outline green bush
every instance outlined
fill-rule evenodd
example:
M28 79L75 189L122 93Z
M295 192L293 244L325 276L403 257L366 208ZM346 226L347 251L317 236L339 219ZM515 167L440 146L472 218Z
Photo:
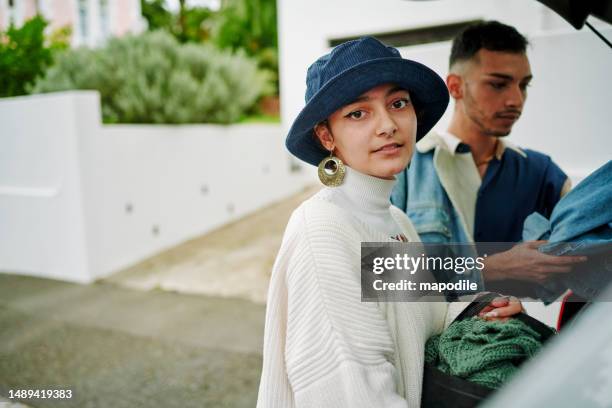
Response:
M265 80L257 68L257 63L240 52L232 53L218 50L212 46L189 43L182 45L164 30L110 40L104 48L92 50L88 49L71 50L59 56L57 62L35 86L34 92L48 92L75 89L94 89L100 91L104 121L108 123L229 123L237 121L256 103L264 88Z
M53 61L54 52L67 47L67 37L60 34L65 34L65 29L61 32L56 32L49 42L45 40L44 32L47 22L40 16L35 16L18 28L11 25L6 32L0 32L0 97L14 96L27 94L29 88L35 81Z
M257 60L259 67L266 79L266 87L262 95L278 95L279 82L278 77L277 15L276 0L222 0L220 10L214 11L206 7L190 6L186 0L179 0L179 10L174 13L168 9L165 0L141 0L141 7L143 16L147 21L150 30L163 29L171 33L179 42L211 42L221 49L235 50L244 50L247 55Z

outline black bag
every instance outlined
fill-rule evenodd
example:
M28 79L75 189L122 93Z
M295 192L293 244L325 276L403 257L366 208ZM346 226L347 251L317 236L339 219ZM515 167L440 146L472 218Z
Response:
M470 408L476 406L495 390L491 388L444 373L431 364L425 363L421 404L421 408ZM495 298L501 295L493 293L488 293L475 300L459 314L454 321L460 321L475 316ZM523 313L521 313L512 317L522 321L539 334L543 343L549 339L556 331L543 323Z

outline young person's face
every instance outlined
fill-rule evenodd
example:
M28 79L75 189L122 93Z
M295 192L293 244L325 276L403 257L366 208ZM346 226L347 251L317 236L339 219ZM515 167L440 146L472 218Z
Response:
M449 89L457 101L458 107L483 134L494 136L507 136L515 123L521 115L527 95L527 88L532 78L529 61L525 53L518 53L498 52L480 49L472 61L467 62L461 76L462 77L460 92L453 92L449 83Z
M333 113L328 119L326 125L317 125L315 131L324 148L330 150L346 164L359 172L383 179L391 179L408 165L412 155L416 137L417 123L416 115L408 91L391 84L384 84L371 89L352 102Z

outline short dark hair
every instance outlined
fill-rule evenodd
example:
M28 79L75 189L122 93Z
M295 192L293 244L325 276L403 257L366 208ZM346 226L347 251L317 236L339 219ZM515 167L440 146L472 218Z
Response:
M525 53L529 41L513 27L496 21L485 21L468 26L454 38L449 61L449 67L452 67L457 61L468 60L472 58L481 49L514 53Z

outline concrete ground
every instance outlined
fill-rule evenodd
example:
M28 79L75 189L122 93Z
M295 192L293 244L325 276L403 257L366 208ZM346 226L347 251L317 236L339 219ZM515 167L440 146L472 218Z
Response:
M48 280L10 275L0 275L0 380L0 395L7 397L10 389L53 388L71 389L75 397L69 401L23 401L31 406L102 407L252 407L256 398L261 359L264 307L245 300L166 293L159 291L146 292L127 289L103 283L84 286Z
M292 212L299 204L319 190L321 186L314 186L307 189L287 199L267 207L251 215L212 232L160 253L133 266L117 273L105 280L126 287L141 290L149 290L158 289L172 291L247 299L264 305L271 270L282 239L282 235Z
M288 218L296 205L315 192L313 188L206 235L164 252L97 283L85 285L0 273L0 407L39 407L251 407L255 405L260 372L265 309L264 302L269 274ZM73 399L63 401L36 399L17 401L7 399L10 389L72 389Z

